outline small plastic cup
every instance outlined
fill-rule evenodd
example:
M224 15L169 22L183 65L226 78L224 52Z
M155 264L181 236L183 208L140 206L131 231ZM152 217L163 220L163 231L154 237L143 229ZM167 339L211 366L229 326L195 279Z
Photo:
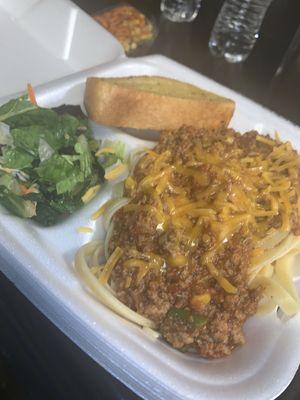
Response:
M173 22L190 22L194 20L197 16L200 8L202 0L161 0L160 8L162 13L165 18Z

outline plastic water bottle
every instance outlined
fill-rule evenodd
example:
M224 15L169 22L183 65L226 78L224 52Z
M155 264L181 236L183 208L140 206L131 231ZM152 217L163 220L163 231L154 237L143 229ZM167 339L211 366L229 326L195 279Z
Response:
M214 26L209 42L209 47L212 54L216 56L223 57L229 62L234 63L244 61L250 53L259 35L260 28L268 8L273 0L225 0Z
M194 20L197 16L201 5L201 0L161 0L161 6L160 4L161 11L166 18L174 22L190 22Z

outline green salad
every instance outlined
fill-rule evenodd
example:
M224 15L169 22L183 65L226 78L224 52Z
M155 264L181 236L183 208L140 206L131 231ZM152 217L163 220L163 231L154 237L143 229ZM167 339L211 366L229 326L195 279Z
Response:
M101 182L105 181L105 175L115 177L114 170L118 171L123 163L124 149L120 143L110 143L109 151L101 151L103 144L93 139L87 120L82 116L74 115L40 107L27 94L0 106L0 203L11 212L20 217L33 219L45 226L53 225L64 216L71 214L93 198L100 188Z

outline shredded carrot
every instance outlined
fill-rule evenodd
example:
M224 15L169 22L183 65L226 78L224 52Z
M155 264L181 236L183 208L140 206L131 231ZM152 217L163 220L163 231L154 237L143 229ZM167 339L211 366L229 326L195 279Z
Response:
M22 184L19 184L19 188L22 194L22 195L26 195L32 193L38 193L39 191L33 186L29 187L29 188Z
M33 88L31 84L29 82L27 85L27 89L29 100L32 104L37 105L37 103L35 93Z

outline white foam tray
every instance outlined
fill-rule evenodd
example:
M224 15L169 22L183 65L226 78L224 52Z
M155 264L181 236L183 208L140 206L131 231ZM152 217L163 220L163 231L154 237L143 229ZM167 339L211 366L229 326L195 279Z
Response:
M248 321L245 328L247 344L228 358L216 361L209 361L179 353L160 341L152 341L139 328L117 316L100 304L84 290L73 271L72 262L76 249L92 237L75 232L77 227L90 224L89 219L92 212L109 197L109 190L105 189L88 205L60 225L49 228L42 228L28 221L21 220L1 211L0 224L0 243L2 256L8 263L1 263L1 269L32 302L65 333L96 361L141 396L150 400L204 399L241 400L268 400L276 398L286 387L292 379L298 367L300 358L300 318L295 318L282 325L273 314L266 317L255 317ZM256 129L261 132L280 132L282 139L289 139L300 150L300 129L285 120L234 92L166 58L159 56L151 56L146 58L121 60L41 86L37 90L38 103L45 106L53 106L65 103L81 104L86 76L120 76L145 74L150 75L157 74L180 79L234 99L237 106L231 126L241 131ZM138 139L124 135L131 149L143 143ZM103 236L100 226L97 226L97 236ZM116 137L112 132L106 130L106 135ZM101 134L100 127L95 134Z
M28 82L34 85L40 84L111 61L124 55L123 49L119 42L107 31L69 0L0 0L0 97L21 91Z

